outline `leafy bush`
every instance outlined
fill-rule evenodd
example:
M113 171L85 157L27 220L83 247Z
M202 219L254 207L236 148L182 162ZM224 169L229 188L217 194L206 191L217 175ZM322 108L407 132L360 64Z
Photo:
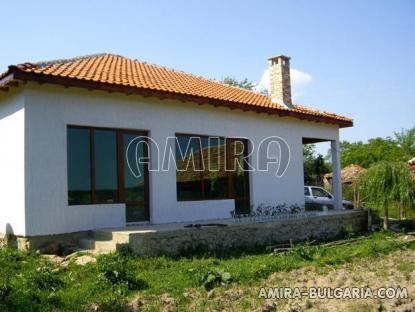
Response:
M58 289L63 286L63 282L58 275L58 270L53 270L48 266L40 266L35 270L30 272L27 277L27 281L30 286L41 290L54 291Z
M286 254L291 255L304 260L310 261L314 259L314 257L318 251L319 247L317 246L311 246L308 242L306 243L297 245L292 247Z
M209 290L219 286L225 286L229 284L232 280L232 277L230 273L225 271L221 269L211 269L206 272L199 277L199 281L200 285L204 287L207 290Z
M128 257L118 254L112 254L99 257L97 262L98 278L98 283L109 284L113 286L120 286L130 290L144 289L148 285L143 281L137 278L134 273L135 269L128 260Z
M1 249L0 258L0 264L5 264L14 262L18 262L23 260L26 259L27 255L27 254L24 253L13 248L7 247L9 248L5 248Z
M235 209L230 212L232 218L255 217L272 217L282 215L294 214L302 212L303 208L298 204L288 205L285 203L273 205L267 205L263 203L260 203L255 210L253 206L251 206L250 212L242 213L238 213Z
M109 312L121 312L132 311L129 308L127 299L122 295L114 292L113 292L105 296L100 296L96 303L96 309L90 309L93 310Z
M64 284L57 272L53 271L50 267L44 266L36 268L31 268L4 283L0 284L0 311L42 311L49 310L53 307L61 307L61 301L56 292L65 285Z
M10 294L12 290L12 289L9 283L7 282L2 282L0 285L0 303L6 302L7 298Z
M0 311L38 311L51 309L51 306L60 307L60 301L57 295L57 291L61 289L64 285L59 272L50 264L36 254L19 251L11 248L1 248L0 253Z

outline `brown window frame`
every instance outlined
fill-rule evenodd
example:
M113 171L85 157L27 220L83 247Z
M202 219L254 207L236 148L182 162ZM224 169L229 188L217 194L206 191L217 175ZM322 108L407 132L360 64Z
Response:
M112 128L88 126L74 125L68 124L66 129L73 128L89 130L90 167L91 195L91 201L87 203L69 203L69 197L67 201L68 206L100 205L122 204L126 203L125 199L123 183L124 175L123 164L124 166L124 161L122 153L122 135L125 133L136 134L148 138L148 131L132 129ZM96 199L96 167L94 134L96 130L115 131L116 137L117 172L117 199L113 202L98 202ZM139 202L146 207L146 217L149 217L149 184L148 186L149 178L149 167L147 163L145 166L145 172L144 201ZM145 157L148 157L149 150L145 149ZM145 140L148 144L148 139ZM68 147L68 141L67 143L67 149Z
M245 172L244 170L246 184L244 185L245 191L246 196L242 197L236 197L233 191L233 176L232 178L233 171L225 170L227 178L228 184L227 191L227 195L223 197L213 198L206 198L204 181L204 177L205 171L200 171L201 198L197 199L179 199L177 189L178 185L177 176L177 167L176 170L176 198L178 202L197 201L218 200L231 199L240 200L238 199L246 200L250 205L250 180L248 168L249 158L248 156L249 144L248 140L243 138L234 138L236 137L228 138L223 136L209 135L205 135L185 133L175 133L175 139L178 136L182 136L195 137L200 139L200 143L202 142L201 138L214 138L223 139L225 142L225 157L229 157L233 154L229 152L230 144L227 142L236 141L243 142L244 146L244 153L243 157L248 161L244 162ZM199 153L200 157L200 162L202 165L202 153Z

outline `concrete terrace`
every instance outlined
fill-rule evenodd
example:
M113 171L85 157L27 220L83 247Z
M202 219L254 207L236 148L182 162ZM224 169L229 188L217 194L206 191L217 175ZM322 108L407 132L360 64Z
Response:
M355 232L367 230L367 212L360 210L331 210L326 212L308 212L297 216L293 215L278 219L256 220L248 218L241 220L228 219L162 224L153 225L147 224L131 226L120 228L112 228L90 231L89 237L81 239L80 244L83 248L99 253L115 251L128 245L131 250L138 255L147 256L163 254L172 255L177 255L183 252L195 250L210 250L226 248L248 248L258 246L262 246L290 241L301 241L309 239L327 239L337 236L348 226ZM185 227L191 225L202 225L199 227Z

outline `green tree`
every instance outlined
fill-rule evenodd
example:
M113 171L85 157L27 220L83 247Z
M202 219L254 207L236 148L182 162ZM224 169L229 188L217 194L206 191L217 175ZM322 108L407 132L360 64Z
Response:
M383 161L407 161L415 156L415 127L409 130L403 130L394 134L394 138L389 137L385 138L375 138L371 139L366 143L360 142L351 143L343 140L340 144L342 154L342 163L343 167L353 164L357 164L365 168L369 168L373 164Z
M229 77L225 77L222 81L222 83L227 85L232 86L238 87L252 91L255 85L246 78L243 80L239 81L234 78L227 76Z
M408 130L403 129L399 132L394 132L395 137L395 141L400 149L406 158L407 155L410 159L411 158L415 156L415 127L412 128Z
M401 210L401 216L403 216L406 209L413 207L414 201L414 182L412 178L408 167L405 162L387 162L383 161L372 166L358 177L358 183L362 193L364 194L365 200L383 210L384 214L384 229L388 229L389 225L389 207L393 204L398 204Z
M329 164L321 154L316 155L315 148L315 144L304 144L303 147L304 171L304 179L306 184L322 185L323 179L324 174L330 172L331 169Z

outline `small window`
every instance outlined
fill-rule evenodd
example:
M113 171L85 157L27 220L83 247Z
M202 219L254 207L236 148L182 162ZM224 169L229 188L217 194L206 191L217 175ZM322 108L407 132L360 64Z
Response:
M306 196L310 196L310 192L308 187L304 187L304 195Z
M312 188L313 195L319 197L325 197L330 198L331 196L324 190L320 188Z

